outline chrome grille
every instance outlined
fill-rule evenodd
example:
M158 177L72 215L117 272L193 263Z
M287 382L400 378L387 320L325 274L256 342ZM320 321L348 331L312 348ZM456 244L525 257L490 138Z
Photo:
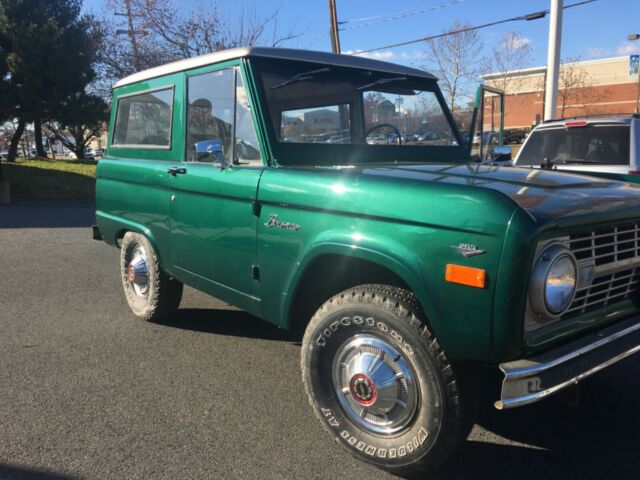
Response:
M583 313L603 307L630 297L630 295L640 290L640 267L621 271L611 274L600 276L595 278L591 286L583 288L578 290L572 304L563 315L570 315L573 313Z
M640 260L639 233L639 224L627 224L608 229L595 230L587 234L579 235L572 235L569 240L570 248L578 261L585 260L594 260L596 266L619 262L624 260L635 259Z
M571 235L568 240L568 246L577 259L579 266L593 266L593 280L589 285L579 286L575 297L568 310L564 313L562 317L589 312L627 299L638 293L640 289L640 224L634 223L629 223L610 228L594 230L585 234Z

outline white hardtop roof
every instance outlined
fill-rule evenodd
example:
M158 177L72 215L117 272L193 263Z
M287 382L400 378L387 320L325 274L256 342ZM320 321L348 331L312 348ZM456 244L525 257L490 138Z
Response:
M113 86L115 88L145 80L200 67L238 58L249 57L259 57L279 59L295 60L328 65L366 69L401 75L417 76L436 80L436 77L425 71L405 66L358 56L317 51L279 48L252 47L225 50L174 62L142 71L131 75L120 80Z

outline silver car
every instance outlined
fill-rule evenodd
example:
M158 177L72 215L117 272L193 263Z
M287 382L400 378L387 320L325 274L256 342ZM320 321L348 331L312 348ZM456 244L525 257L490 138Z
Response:
M589 173L640 174L640 115L634 114L629 116L601 117L586 117L545 122L534 129L525 141L514 161L514 165L520 167L535 167L544 166L554 169Z

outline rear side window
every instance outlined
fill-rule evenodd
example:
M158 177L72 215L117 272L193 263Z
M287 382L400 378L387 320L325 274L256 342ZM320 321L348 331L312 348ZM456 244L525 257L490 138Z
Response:
M118 98L114 132L112 142L112 146L132 148L171 148L171 126L173 99L173 87L162 89Z
M519 156L517 165L540 165L544 159L548 159L557 165L629 165L630 126L626 125L612 125L594 125L579 127L545 129L534 131Z

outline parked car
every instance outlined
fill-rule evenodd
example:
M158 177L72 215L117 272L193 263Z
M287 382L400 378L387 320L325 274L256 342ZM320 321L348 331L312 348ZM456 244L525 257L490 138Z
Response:
M582 173L617 174L640 174L640 149L631 146L640 144L640 117L636 114L625 116L580 118L545 122L534 129L524 143L514 161L514 165L521 167L534 167L545 166L559 170L569 170Z
M492 131L486 131L482 132L474 132L473 141L471 148L471 156L477 159L481 157L480 146L480 140L482 137L482 156L484 161L493 158L493 153L495 146L499 144L499 133Z
M523 143L527 135L527 129L505 129L503 132L503 144L518 144Z
M119 248L120 274L126 301L136 317L150 321L175 314L186 283L281 327L303 332L301 355L302 376L311 407L329 435L357 458L405 476L436 466L455 452L472 428L482 370L501 375L502 389L494 392L498 410L534 403L629 355L640 349L640 251L635 241L640 231L640 185L551 171L482 165L472 161L434 77L422 70L361 57L289 49L249 48L223 51L150 69L120 80L114 87L108 153L97 165L95 237ZM430 145L373 142L387 125L359 115L332 115L340 109L363 113L367 94L427 108L444 144ZM313 136L338 128L349 128L351 135L345 143L313 143ZM280 383L287 380L276 362L264 368ZM306 122L282 124L293 116ZM235 149L240 142L253 148ZM250 360L238 368L253 368Z
M8 158L8 152L4 151L2 152L0 152L0 159L5 160Z
M91 160L95 160L96 156L95 152L93 148L86 148L84 153L85 159Z
M94 148L94 153L95 157L102 157L104 154L104 150L101 148L96 148L95 150Z

